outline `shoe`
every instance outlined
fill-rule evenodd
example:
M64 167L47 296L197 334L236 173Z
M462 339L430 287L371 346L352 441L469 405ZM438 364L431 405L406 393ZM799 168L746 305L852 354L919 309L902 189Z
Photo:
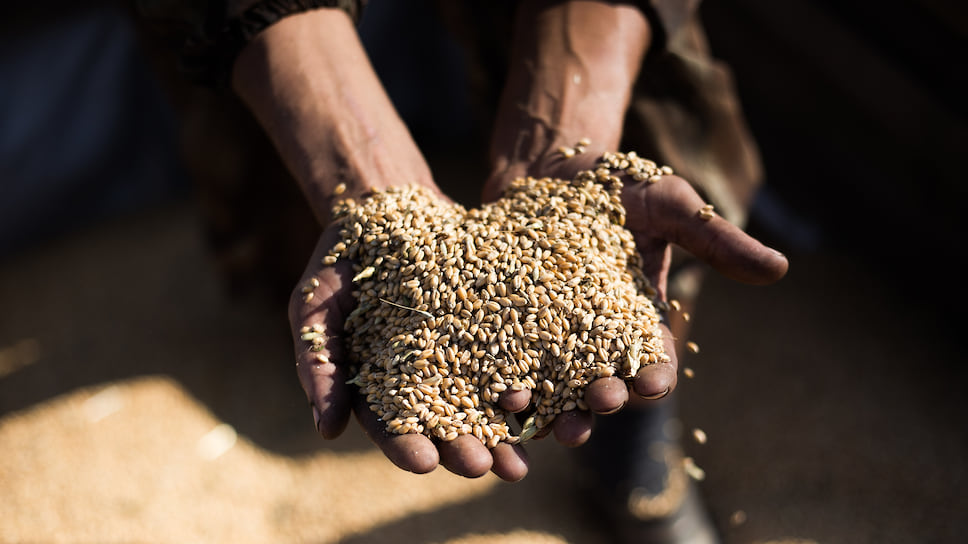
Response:
M596 417L596 424L589 442L577 449L586 496L608 525L606 529L618 543L657 544L717 544L721 542L711 518L703 505L698 488L686 472L684 458L678 442L680 422L673 416L675 399L667 399L648 408L628 407L616 414Z

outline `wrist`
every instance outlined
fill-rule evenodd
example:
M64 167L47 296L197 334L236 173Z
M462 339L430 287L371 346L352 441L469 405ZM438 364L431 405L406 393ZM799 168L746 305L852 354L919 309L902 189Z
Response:
M512 64L500 107L491 148L492 164L496 171L535 161L564 146L572 146L581 138L590 138L598 148L612 149L618 146L631 93L651 39L649 24L642 12L634 6L620 3L553 2L535 0L522 3L515 32Z
M269 135L283 160L296 179L320 222L327 221L334 198L356 197L370 190L410 184L433 185L428 167L402 120L398 116L370 64L350 17L339 9L319 9L287 17L267 28L243 49L234 64L232 86ZM337 186L344 190L336 196Z

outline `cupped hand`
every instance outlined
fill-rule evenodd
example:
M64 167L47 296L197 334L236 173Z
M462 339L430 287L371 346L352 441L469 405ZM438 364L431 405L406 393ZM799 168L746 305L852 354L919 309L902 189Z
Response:
M787 259L779 252L766 246L707 208L707 204L686 179L673 175L664 175L656 182L636 181L629 175L615 173L623 182L622 201L627 213L625 226L633 235L643 263L643 271L657 291L659 300L665 301L673 245L678 245L728 278L745 283L759 285L773 283L784 276L788 267ZM587 441L592 431L593 413L606 414L617 412L629 401L631 392L646 400L660 400L676 388L678 363L674 338L665 323L661 327L669 360L642 367L629 385L617 377L599 378L587 386L584 396L590 410L568 412L556 417L551 430L559 442L569 446L577 446ZM567 157L558 150L548 152L529 164L511 163L494 173L485 184L482 197L484 201L497 199L511 180L523 176L573 179L579 171L595 169L603 150L589 150ZM519 402L524 404L529 393L524 392Z
M449 442L433 440L421 434L396 434L387 432L383 421L371 410L355 385L348 384L347 360L343 340L345 319L356 305L352 292L353 267L351 261L339 260L331 265L323 265L323 259L340 238L339 227L331 226L323 232L306 269L290 299L289 315L294 337L298 377L311 405L317 431L329 440L342 434L352 411L368 436L394 464L405 470L421 474L433 471L439 464L451 471L464 477L479 477L490 471L506 481L518 481L528 473L528 459L522 446L502 443L490 450L472 435L465 435ZM500 404L509 411L516 411L528 406L513 395L508 395ZM320 337L321 344L316 347L304 338L306 330Z

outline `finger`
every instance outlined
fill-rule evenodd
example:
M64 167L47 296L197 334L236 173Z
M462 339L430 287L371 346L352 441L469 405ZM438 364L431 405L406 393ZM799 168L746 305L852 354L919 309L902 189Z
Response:
M531 390L526 388L519 391L515 391L511 389L507 389L499 395L498 405L505 410L513 413L517 413L523 411L529 406L531 399Z
M595 413L606 414L612 413L621 409L627 402L629 398L628 391L628 387L622 379L615 377L603 377L592 381L587 387L585 391L584 399L591 411Z
M493 460L491 471L501 479L508 482L514 482L519 481L527 475L529 468L529 461L526 451L521 445L517 444L513 445L505 443L500 443L490 450Z
M352 298L348 288L351 272L349 263L339 263L331 267L321 267L319 247L290 299L289 316L294 338L294 348L299 380L313 408L313 414L318 432L328 439L334 438L342 433L348 421L351 405L346 373L342 366L343 348L342 340L344 316ZM307 334L313 335L315 339L306 339ZM320 246L329 242L321 240Z
M354 404L354 412L365 433L393 464L404 470L418 474L428 473L434 470L440 462L440 457L437 449L429 438L421 434L412 433L406 434L396 434L387 432L385 425L369 407L363 398L357 395Z
M653 184L630 184L626 186L631 203L627 226L633 231L661 238L677 244L707 263L722 274L732 279L751 284L767 284L779 280L787 272L788 262L783 254L764 245L714 212L710 214L700 212L706 203L687 181L676 176L664 176L660 182Z
M303 353L297 354L297 374L310 402L316 429L325 439L333 439L342 434L348 422L351 402L350 393L346 384L347 377L343 369L330 362L321 359L326 356L323 352L315 353L305 349Z
M669 358L642 367L637 373L633 381L632 388L635 393L644 399L653 400L664 397L674 390L677 384L677 375L678 361L675 350L675 340L667 326L661 325L664 349Z
M556 417L552 425L555 437L560 443L568 447L576 447L585 443L591 435L593 423L593 416L590 412L583 410L572 410L563 412Z
M468 434L459 436L451 441L440 442L438 447L440 456L440 464L455 474L470 478L476 478L484 475L492 468L493 460L491 453L483 443L473 435Z

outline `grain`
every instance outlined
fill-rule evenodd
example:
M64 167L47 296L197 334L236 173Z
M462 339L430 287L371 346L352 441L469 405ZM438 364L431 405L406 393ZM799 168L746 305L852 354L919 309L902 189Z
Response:
M712 204L705 204L698 212L699 217L703 220L708 221L715 217L714 208Z
M692 478L697 481L701 481L705 479L705 472L702 468L695 464L695 461L690 457L684 457L682 461L685 472Z
M729 518L729 522L730 526L734 527L738 527L746 523L747 519L747 515L745 511L741 510L736 510L731 514Z
M641 260L631 233L624 228L625 212L621 202L622 177L649 180L672 172L632 153L604 153L594 170L580 172L573 180L527 177L512 181L499 200L471 210L439 199L428 191L413 186L373 192L361 200L342 199L333 208L341 239L322 261L329 266L342 259L354 264L353 293L357 305L345 321L345 342L350 374L371 408L392 433L422 433L436 440L450 441L468 433L489 447L527 440L552 423L562 411L589 409L583 398L586 386L597 378L614 375L630 381L641 367L666 361L654 289L641 270ZM497 404L502 392L531 389L531 410L517 436L506 422L515 419ZM322 349L323 332L304 328L301 337L314 350ZM584 141L559 150L567 159L591 143Z

